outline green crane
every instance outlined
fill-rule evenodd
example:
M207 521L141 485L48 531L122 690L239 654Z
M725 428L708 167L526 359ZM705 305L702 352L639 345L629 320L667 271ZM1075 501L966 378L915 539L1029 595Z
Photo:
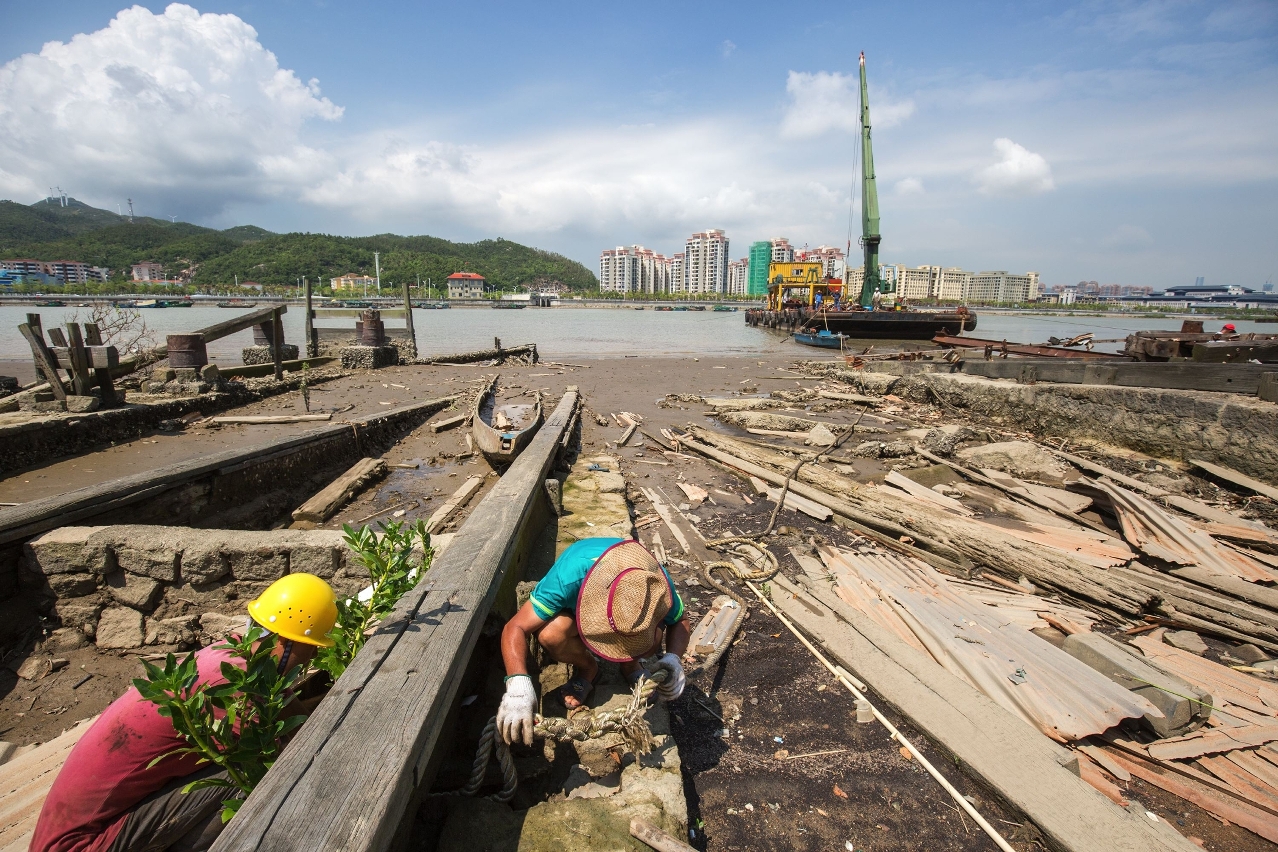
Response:
M868 307L872 303L873 293L883 291L883 285L879 272L880 219L871 140L871 128L864 53L860 53L861 114L861 136L863 169L862 182L862 209L863 231L861 241L864 252L864 274L861 295L861 304Z

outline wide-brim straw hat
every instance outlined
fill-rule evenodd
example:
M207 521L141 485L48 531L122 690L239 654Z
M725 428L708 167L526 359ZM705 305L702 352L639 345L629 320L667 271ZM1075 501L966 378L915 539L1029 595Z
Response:
M614 545L602 554L588 572L579 591L576 616L578 632L588 649L601 658L613 662L626 662L634 660L646 653L655 645L659 627L673 605L672 591L657 559L638 541L628 540Z

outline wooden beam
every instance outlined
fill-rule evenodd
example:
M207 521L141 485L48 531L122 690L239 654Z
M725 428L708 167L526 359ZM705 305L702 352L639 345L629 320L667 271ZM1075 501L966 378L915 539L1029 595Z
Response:
M283 377L282 358L282 353L285 342L282 321L283 310L275 310L272 315L272 327L273 331L271 345L273 357L274 377L276 381L281 381Z
M219 369L220 375L225 378L241 377L246 378L267 376L273 374L274 364L258 364L231 367ZM312 369L327 365L339 360L335 357L311 357L303 359L284 361L281 365L284 370L294 372L302 369L304 365Z
M84 347L88 367L92 369L110 369L120 366L118 349L113 346L90 345ZM70 347L53 346L48 349L54 356L60 368L71 370L72 366L72 352Z
M432 783L435 752L460 689L463 675L499 589L520 576L533 537L548 514L544 484L578 395L567 392L534 438L468 518L416 588L401 598L212 846L215 852L266 850L273 852L364 852L390 849L405 819L411 820L417 792Z
M38 369L48 383L49 389L56 399L65 401L67 394L62 385L62 380L58 371L57 362L43 340L43 333L37 335L29 324L19 324L19 330L30 346Z
M257 310L207 327L197 331L203 338L206 344L259 324L271 321L273 316L287 312L287 305L276 305Z
M1189 463L1205 471L1213 476L1274 500L1278 500L1278 488L1269 485L1226 467L1201 460L1190 458Z
M410 286L406 279L403 283L404 313L407 335L412 344L412 348L414 359L416 356L417 346L416 341L414 321L413 317Z
M314 357L318 355L318 338L316 334L314 324L315 312L313 308L313 301L312 286L309 279L304 279L305 307L304 327L305 349L304 354L308 357Z
M1143 814L1129 813L1100 796L1077 775L1075 756L968 684L827 591L811 588L816 597L777 576L772 600L784 614L939 747L946 756L1000 796L1015 811L1025 816L1045 835L1047 847L1068 852L1102 849L1149 850L1192 850L1196 848L1182 839L1179 844L1150 824Z
M428 424L433 433L450 430L464 424L469 418L470 414L462 414L440 420L434 421Z
M69 350L72 367L72 383L76 396L88 396L91 387L89 358L86 352L80 327L75 323L67 323L66 327L69 340Z
M321 414L289 415L238 415L215 417L211 418L212 422L222 425L269 425L327 421L332 420L332 412Z
M325 522L371 481L384 475L387 471L387 465L384 459L367 457L362 459L292 513L293 522L308 522L318 524Z
M438 509L431 516L427 522L427 531L433 533L443 529L451 519L454 514L461 509L482 486L485 476L473 476L468 478L456 492Z

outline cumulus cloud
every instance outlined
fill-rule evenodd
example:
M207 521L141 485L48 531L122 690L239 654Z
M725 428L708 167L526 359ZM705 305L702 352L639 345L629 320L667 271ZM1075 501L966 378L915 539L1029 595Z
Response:
M919 179L913 178L905 178L895 183L894 188L896 195L901 196L923 195L925 191L922 183Z
M1007 138L999 138L994 141L994 147L998 157L998 161L979 170L974 178L980 192L987 195L1017 196L1034 195L1052 190L1055 186L1050 166L1044 157L1027 149Z
M790 71L787 80L787 92L790 98L781 126L782 136L795 139L820 136L832 130L859 132L859 77L823 71L814 73ZM912 100L892 101L874 93L870 100L872 127L885 128L899 124L913 114L915 106Z
M729 57L737 50L737 45L730 40L724 40L721 44L721 55L725 58Z
M256 30L234 15L201 14L189 6L175 3L158 15L138 5L120 12L105 29L44 45L39 54L25 54L0 67L0 164L0 191L16 198L42 196L50 182L73 188L81 198L132 196L208 214L233 201L267 199L327 168L327 155L301 144L298 133L308 119L338 120L343 110L321 95L316 81L303 82L259 43Z

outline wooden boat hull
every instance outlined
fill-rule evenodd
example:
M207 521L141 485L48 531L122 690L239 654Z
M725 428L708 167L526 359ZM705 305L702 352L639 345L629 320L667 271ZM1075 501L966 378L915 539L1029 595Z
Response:
M496 396L497 378L495 377L477 398L472 416L472 432L477 448L491 464L510 464L532 440L543 421L542 405L539 396L535 404L529 424L517 429L499 429L493 425L494 417L498 409Z
M795 332L793 336L796 343L822 348L841 349L846 336L837 334L822 333Z

